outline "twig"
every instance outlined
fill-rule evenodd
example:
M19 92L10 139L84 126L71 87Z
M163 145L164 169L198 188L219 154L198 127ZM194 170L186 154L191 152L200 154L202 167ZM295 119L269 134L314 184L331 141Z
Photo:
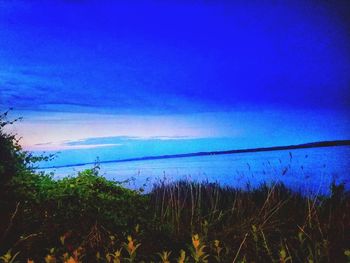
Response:
M15 210L10 219L10 221L7 228L6 229L3 234L1 240L2 242L5 239L13 224L13 221L17 213L19 208L20 203L19 201L16 205L16 206Z
M17 245L29 239L30 238L38 236L42 234L42 232L37 233L30 234L27 236L23 237L16 242L13 246L14 247L19 246Z
M241 243L239 248L234 259L232 263L235 263L239 255L240 251L242 247L245 242L248 235L248 231L245 235L245 236L242 242Z

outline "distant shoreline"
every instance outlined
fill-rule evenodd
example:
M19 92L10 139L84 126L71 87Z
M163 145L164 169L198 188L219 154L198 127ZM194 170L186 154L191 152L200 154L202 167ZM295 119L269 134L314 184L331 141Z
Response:
M258 148L243 149L235 150L217 151L201 152L180 154L167 155L155 156L150 156L134 158L121 159L117 160L101 161L98 163L115 163L137 161L154 160L163 159L180 158L202 156L231 154L242 153L263 152L268 151L291 150L295 149L318 148L324 147L345 146L350 146L350 140L336 140L334 141L324 141L316 142L285 146L262 147ZM88 162L86 163L82 163L63 165L55 166L43 167L35 168L38 170L58 168L73 167L95 164L95 162Z

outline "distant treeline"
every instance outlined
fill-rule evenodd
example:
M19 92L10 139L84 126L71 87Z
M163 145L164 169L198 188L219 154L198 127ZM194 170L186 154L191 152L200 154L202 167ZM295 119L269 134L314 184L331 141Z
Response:
M265 147L244 149L232 150L220 151L198 152L194 153L176 154L171 155L151 156L124 159L103 161L99 161L99 163L110 163L125 162L138 161L153 160L162 159L179 158L201 156L216 155L231 154L244 153L259 152L270 151L289 150L311 148L329 147L340 146L350 146L350 140L336 140L332 141L324 141L308 143L295 145L283 146ZM65 167L82 166L92 164L95 162L88 162L86 163L81 163L56 166L42 167L38 169L58 168Z

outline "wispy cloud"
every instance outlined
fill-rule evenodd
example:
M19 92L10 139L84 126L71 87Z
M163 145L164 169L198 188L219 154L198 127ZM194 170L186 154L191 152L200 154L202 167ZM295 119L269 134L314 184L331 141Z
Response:
M133 76L128 73L130 80L119 79L111 72L99 72L97 77L90 77L82 68L77 72L77 65L72 69L75 73L71 73L68 68L56 67L55 65L27 66L14 66L6 65L5 61L0 67L0 109L12 107L21 110L89 113L134 114L143 113L152 115L161 112L165 114L202 111L205 110L206 103L201 102L197 99L187 97L183 94L166 93L165 91L153 90L155 84L148 85L149 91L145 87L144 80L134 80L129 83ZM105 74L110 76L108 81L101 79ZM152 82L157 82L157 87L160 83L155 78ZM158 94L153 97L152 93Z
M118 144L133 140L172 140L224 136L237 134L237 128L226 120L221 119L212 114L174 115L121 115L86 113L77 113L37 112L39 111L30 112L16 111L15 115L23 117L23 121L16 124L13 131L23 138L22 145L27 149L38 149L38 144L50 142L54 143L56 148L60 145L68 147L83 145Z
M133 141L140 140L138 141L147 140L176 140L193 139L193 137L187 136L113 136L109 137L104 137L88 138L80 140L66 142L63 144L71 146L82 145L87 145L102 144L100 145L107 144L120 144L124 143L128 141Z
M68 143L56 143L50 142L52 143L47 143L37 144L30 146L26 147L26 150L31 151L50 151L50 152L54 151L58 151L75 150L90 149L106 147L117 147L123 145L121 144L113 143L93 144L82 144L76 143L72 144Z
M156 1L148 1L139 5L115 3L107 6L93 4L89 0L78 6L58 1L48 4L37 2L0 1L2 5L0 9L0 107L13 107L22 109L74 112L89 112L165 114L234 110L237 106L264 105L276 104L283 107L298 108L334 108L349 107L349 44L348 24L338 17L341 13L345 13L350 4L343 7L331 3L332 11L322 7L326 3L297 5L291 2L281 5L255 3L250 5L220 1L214 4L168 3L160 4Z
M192 138L188 136L152 136L148 137L124 136L112 136L110 137L103 137L89 138L70 141L66 140L67 141L55 142L37 143L33 145L26 147L27 150L34 151L62 151L69 150L86 149L90 149L106 147L115 147L122 146L128 144L133 144L137 145L138 142L151 141L156 142L156 141L179 140L183 140L200 139L198 138Z

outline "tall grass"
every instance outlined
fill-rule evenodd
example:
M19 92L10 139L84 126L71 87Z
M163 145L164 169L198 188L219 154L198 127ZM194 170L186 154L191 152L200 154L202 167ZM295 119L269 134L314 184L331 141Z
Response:
M119 185L114 185L96 175L85 172L75 178L65 179L69 184L59 182L55 185L60 193L65 189L70 189L69 193L62 192L64 198L50 201L60 203L68 197L80 199L78 204L67 203L71 211L78 210L76 214L70 212L62 218L61 213L67 210L63 204L56 207L55 216L44 213L43 219L36 217L27 219L29 223L36 218L40 219L40 235L13 245L11 250L0 258L4 262L15 262L15 258L22 260L32 259L36 262L55 262L246 262L346 262L350 257L350 195L343 185L332 185L331 196L309 196L293 191L278 183L268 185L266 184L254 189L246 190L224 187L216 183L180 181L171 183L160 183L141 199L122 191ZM122 216L128 218L133 215L139 215L133 221L142 223L133 229L126 225L122 228L115 226L114 216L121 212ZM88 214L91 228L88 232L83 218L78 214L95 207L100 208L99 215ZM92 190L98 187L105 190L98 190L104 199L99 200L93 190L94 199L80 197L89 196ZM29 233L35 229L24 228L15 230ZM120 202L115 206L111 204L103 208L107 201ZM27 214L35 213L35 207L28 207ZM78 195L70 190L79 188ZM122 197L128 200L121 202L117 200ZM142 207L134 203L142 201ZM128 216L128 207L133 209ZM136 208L141 213L134 213ZM76 218L69 218L70 213ZM46 202L42 206L47 209Z
M225 247L226 257L227 262L232 262L232 259L262 262L284 262L288 261L303 262L340 262L344 261L344 251L350 247L350 198L343 185L332 185L332 193L330 197L320 196L307 196L288 189L282 184L263 185L258 188L248 191L227 187L222 187L214 183L200 183L183 181L167 184L161 183L155 186L150 194L154 220L159 222L159 228L166 228L173 240L183 243L194 233L200 233L204 241L215 240L220 240Z

